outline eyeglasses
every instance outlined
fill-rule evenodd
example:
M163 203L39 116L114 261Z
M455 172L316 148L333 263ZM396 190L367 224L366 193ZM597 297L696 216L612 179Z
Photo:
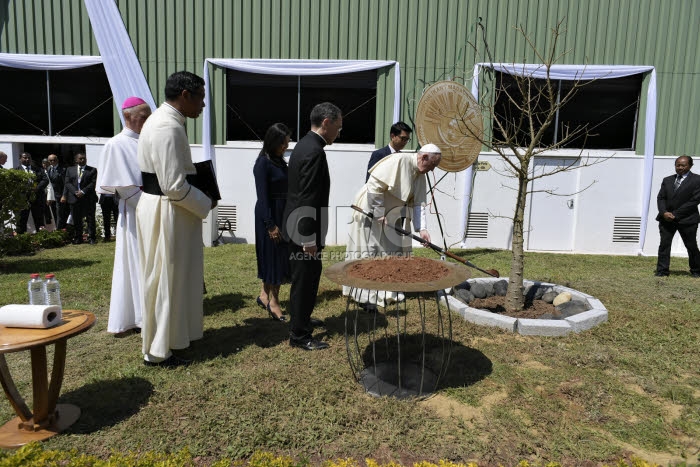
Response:
M411 137L405 136L400 136L399 138L402 142L406 143L411 141Z

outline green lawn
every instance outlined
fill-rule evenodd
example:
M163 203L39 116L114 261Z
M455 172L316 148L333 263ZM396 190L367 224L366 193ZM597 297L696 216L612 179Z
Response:
M609 310L609 322L586 332L559 338L525 337L470 324L453 315L454 350L451 367L436 397L420 402L368 397L351 375L344 340L345 303L336 285L323 277L315 315L326 320L329 329L321 335L332 345L329 350L311 353L289 348L287 325L273 321L254 303L259 290L253 245L228 245L205 249L205 336L185 353L196 362L189 367L167 370L142 366L139 335L118 339L106 333L114 243L45 250L31 257L0 258L0 304L27 302L26 282L31 272L54 273L61 282L64 308L92 310L99 318L93 329L69 341L65 380L59 402L81 406L82 418L68 431L43 443L49 449L70 449L107 458L111 451L175 451L186 447L204 463L224 457L243 458L260 449L314 462L341 457L392 459L406 463L421 460L477 461L480 465L513 464L519 460L558 461L568 465L608 462L633 453L656 463L697 463L700 447L700 281L683 272L664 278L653 277L655 258L578 255L527 254L526 278L563 284L599 298ZM468 250L458 253L483 268L495 268L507 275L509 255L508 251ZM20 392L30 401L31 379L28 351L6 356ZM0 424L15 416L7 401L0 403ZM671 262L673 271L686 271L687 261L678 257ZM284 286L281 295L285 307L290 289ZM434 253L421 249L420 255L436 257Z

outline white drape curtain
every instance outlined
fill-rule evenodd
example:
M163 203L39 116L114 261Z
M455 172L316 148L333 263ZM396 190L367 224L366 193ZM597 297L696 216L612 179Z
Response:
M314 76L340 74L371 70L391 66L395 67L393 121L399 121L400 109L400 67L398 62L394 61L362 60L305 60L283 59L226 59L206 58L203 72L206 92L205 101L205 108L203 114L203 137L202 141L205 161L214 159L213 145L211 143L211 125L209 81L209 64L245 72L263 74L293 76Z
M85 4L111 89L114 103L123 125L124 123L121 106L125 99L132 96L140 97L149 104L152 110L156 109L156 105L131 41L117 6L114 0L85 0Z
M599 65L555 65L550 68L549 73L550 78L556 80L583 80L619 78L637 74L651 72L647 94L645 126L643 187L641 195L642 201L642 212L638 255L642 254L646 236L653 172L657 100L655 67L649 66ZM530 76L544 80L547 76L547 68L541 64L535 64L477 63L474 68L474 72L472 84L472 93L478 102L479 74L483 68L490 68L500 72L518 76ZM463 194L462 207L462 232L466 231L467 212L472 191L473 166L467 170ZM461 245L466 243L466 235Z
M52 55L30 54L20 54L0 53L0 66L22 69L33 70L65 70L90 66L102 63L101 57L97 56Z
M157 108L117 6L113 0L85 0L85 4L101 56L50 55L34 54L14 54L0 53L0 65L8 67L33 70L65 70L103 64L111 89L114 103L123 125L123 116L120 111L122 102L130 96L138 96L145 100L153 110Z

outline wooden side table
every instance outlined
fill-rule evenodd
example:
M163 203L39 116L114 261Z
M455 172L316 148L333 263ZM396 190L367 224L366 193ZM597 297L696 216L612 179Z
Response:
M80 409L76 406L68 404L57 404L64 374L67 343L68 339L90 329L96 321L94 314L87 311L63 310L62 323L49 329L36 329L0 327L0 382L9 401L18 416L8 422L0 428L0 448L16 448L33 441L44 440L61 432L73 424L80 417ZM28 407L16 388L3 354L28 350L31 354L31 363L33 394L33 413ZM50 383L48 377L46 346L54 344L54 359Z

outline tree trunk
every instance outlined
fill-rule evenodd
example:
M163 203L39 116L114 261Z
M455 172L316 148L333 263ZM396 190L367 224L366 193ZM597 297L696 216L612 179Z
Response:
M519 182L516 206L513 219L512 253L510 274L508 288L505 300L505 306L507 310L513 312L518 311L522 311L524 307L524 289L523 285L524 263L524 215L526 203L527 191L527 178L528 168L526 163L521 168L525 176L519 175Z

